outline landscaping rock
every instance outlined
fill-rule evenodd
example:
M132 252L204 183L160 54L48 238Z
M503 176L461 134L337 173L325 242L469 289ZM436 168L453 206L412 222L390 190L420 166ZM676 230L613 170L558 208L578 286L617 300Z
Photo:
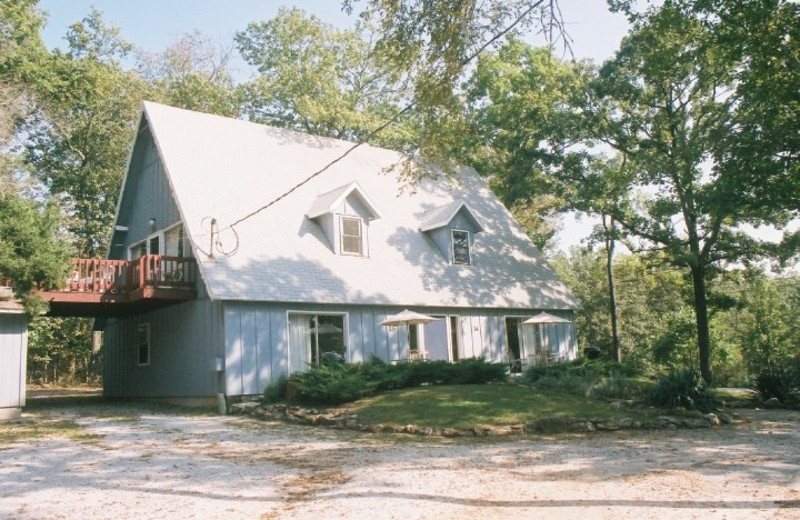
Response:
M262 405L256 401L247 401L234 404L231 406L230 411L231 414L248 414L258 409Z

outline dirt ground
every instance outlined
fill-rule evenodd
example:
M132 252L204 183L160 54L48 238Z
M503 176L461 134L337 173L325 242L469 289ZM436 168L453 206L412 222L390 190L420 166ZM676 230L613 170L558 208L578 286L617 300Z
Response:
M22 421L68 420L80 424L83 435L71 439L55 436L11 444L0 439L0 518L7 519L308 519L348 518L355 519L634 519L800 519L800 411L737 410L749 422L710 430L604 433L576 436L446 440L346 432L265 422L243 417L221 416L143 404L76 403L72 401L43 405L33 400Z

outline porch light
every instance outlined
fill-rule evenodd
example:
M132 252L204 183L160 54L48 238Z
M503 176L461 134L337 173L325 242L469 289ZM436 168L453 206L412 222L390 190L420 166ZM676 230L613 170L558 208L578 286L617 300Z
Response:
M149 220L149 231L150 233L154 233L156 230L156 219L152 218L150 219Z

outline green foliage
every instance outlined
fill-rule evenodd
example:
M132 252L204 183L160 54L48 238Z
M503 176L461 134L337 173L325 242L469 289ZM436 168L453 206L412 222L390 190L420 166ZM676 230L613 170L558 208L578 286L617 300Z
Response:
M57 231L59 224L58 214L53 205L42 206L32 201L25 200L15 194L0 195L0 276L13 279L15 292L19 297L27 298L30 290L35 286L51 287L62 282L69 265L66 244L57 238Z
M539 388L571 394L595 398L629 398L636 397L640 389L631 379L640 376L640 371L633 365L602 360L590 360L583 358L571 362L549 365L528 367L524 374L524 380Z
M71 27L67 39L69 46L66 52L57 50L28 63L26 78L36 109L35 114L25 120L21 133L25 138L25 157L34 177L42 183L54 200L58 200L67 216L66 223L79 254L92 257L104 254L132 136L146 86L139 76L122 70L120 61L131 47L119 37L117 29L105 25L99 12L94 12Z
M800 372L796 367L790 368L774 366L762 370L758 375L756 379L756 387L762 398L767 399L772 398L776 398L783 403L789 402L794 399L800 399Z
M286 374L282 373L267 385L264 390L263 395L265 402L271 402L280 401L286 399L287 387L287 378Z
M502 381L506 379L506 365L501 363L489 363L479 358L466 359L455 363L449 363L445 361L430 361L401 363L393 365L385 363L373 357L368 362L355 364L339 363L322 364L313 366L308 370L292 377L300 400L313 403L338 404L354 401L381 391L425 385L479 384Z
M183 35L169 45L163 52L156 54L138 53L137 68L153 89L153 100L175 107L232 117L239 116L241 105L241 92L237 89L229 72L229 65L233 55L233 49L215 46L212 40L196 31Z
M660 378L656 386L648 395L648 401L655 406L670 408L683 407L689 409L709 412L716 408L718 404L712 396L696 370L689 368L672 369L665 375Z
M360 25L351 30L338 30L301 10L281 8L275 18L264 22L250 23L245 31L237 33L235 40L241 54L247 63L258 70L259 77L243 86L244 112L250 120L324 136L353 140L363 139L393 116L407 93L399 69L392 67L365 37L364 28ZM372 141L402 150L406 148L411 127L395 124Z
M77 384L98 383L100 378L100 356L92 352L91 336L92 332L90 320L86 318L62 318L40 317L31 321L29 328L28 357L28 377L30 382L45 384Z

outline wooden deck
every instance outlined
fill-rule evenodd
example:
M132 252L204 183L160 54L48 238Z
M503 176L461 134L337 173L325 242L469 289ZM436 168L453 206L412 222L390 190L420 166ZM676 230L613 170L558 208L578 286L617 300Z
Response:
M91 317L120 316L138 313L196 298L197 265L194 259L153 255L145 255L134 261L73 258L71 274L60 289L48 291L40 291L40 295L50 303L50 316L86 316Z

